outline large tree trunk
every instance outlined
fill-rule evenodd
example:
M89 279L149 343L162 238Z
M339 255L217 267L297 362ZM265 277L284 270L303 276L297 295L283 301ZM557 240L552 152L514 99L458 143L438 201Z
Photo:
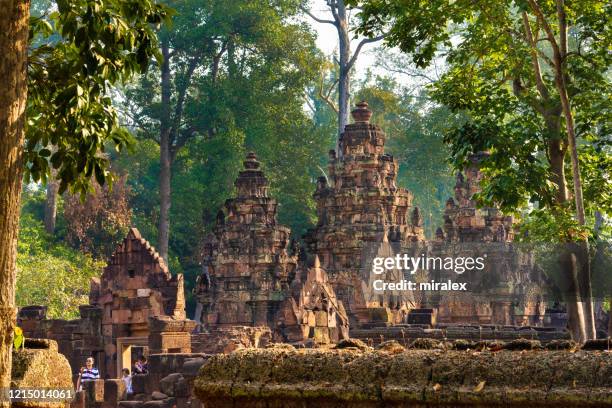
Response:
M578 277L579 271L579 263L571 244L566 244L561 249L561 268L562 278L566 280L566 288L568 324L571 333L574 340L581 343L585 341L587 337L583 303L580 294Z
M561 129L560 131L561 120L560 115L553 115L555 116L545 118L546 123L549 134L548 149L548 154L553 177L551 181L557 185L556 199L558 204L562 204L568 201L568 195L566 178L565 173L565 160L567 148L563 144L561 138Z
M59 187L59 182L53 179L53 173L51 177L47 182L46 195L45 207L44 216L44 223L46 232L50 234L54 234L56 225L57 209L57 203Z
M586 340L587 336L587 326L583 299L580 289L580 284L577 277L580 275L579 269L583 261L576 258L576 254L566 254L562 256L561 265L563 277L568 283L568 293L566 293L567 302L568 325L574 339L579 342ZM556 194L556 204L561 205L565 204L568 199L567 183L565 177L565 170L564 168L567 149L563 144L561 140L561 120L559 114L545 115L545 120L549 134L548 153L553 177L551 181L558 186Z
M574 127L574 122L566 87L563 79L558 78L564 74L558 72L556 81L560 96L568 135L568 142L572 166L572 170L574 189L574 197L575 201L577 218L580 225L585 225L585 213L583 201L581 178L576 143L576 137ZM595 315L593 306L588 241L582 240L578 246L576 256L579 261L578 266L580 270L578 277L581 296L583 302L585 319L586 333L587 339L593 339L596 337L595 322Z
M160 209L158 229L158 252L167 263L168 261L169 230L170 226L169 214L171 203L171 163L170 140L171 123L170 120L170 96L171 92L169 60L170 56L169 51L169 46L167 40L162 40L162 54L164 59L161 68L161 87L162 107L160 133L160 172L159 179Z
M16 254L20 205L25 115L27 92L27 55L29 16L29 0L4 0L0 9L0 67L0 141L0 389L9 387L12 362L11 356L13 329L15 322L15 302ZM0 401L0 407L8 407L10 403Z

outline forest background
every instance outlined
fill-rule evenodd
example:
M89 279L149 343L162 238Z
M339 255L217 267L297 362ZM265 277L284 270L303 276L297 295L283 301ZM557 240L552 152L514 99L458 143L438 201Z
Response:
M169 0L165 3L174 9L173 21L158 32L160 59L140 78L113 89L112 101L129 136L130 149L108 154L115 180L111 187L93 184L88 195L72 194L54 181L24 184L18 254L17 305L47 304L49 317L70 318L78 316L78 305L87 303L90 277L99 276L107 258L132 225L138 228L146 239L166 253L171 273L184 273L189 315L196 306L190 292L199 271L199 250L203 238L211 231L217 212L234 193L233 184L247 151L255 151L270 182L272 195L280 202L278 221L290 227L296 240L316 222L313 194L316 179L326 171L329 150L334 148L338 132L339 86L343 74L340 45L324 50L317 46L317 36L334 15L327 1L274 0L266 3L243 0ZM398 186L409 188L423 214L426 235L431 238L441 223L445 201L453 195L457 150L456 134L482 121L482 105L515 113L497 121L515 126L514 131L537 136L545 124L512 102L500 107L501 91L484 82L479 91L497 96L479 104L465 99L466 92L457 85L457 67L464 63L452 59L453 43L436 46L426 68L417 68L409 56L378 41L361 48L361 37L349 30L355 60L348 92L352 104L366 99L374 113L373 121L387 132L387 151L399 160ZM610 188L609 100L603 91L588 107L578 107L585 112L580 142L589 230L603 236L608 232L611 200ZM513 192L506 209L532 228L532 235L554 240L553 219L539 207L527 189ZM44 21L56 10L53 0L33 0L32 15ZM604 90L609 83L608 63L591 78L603 78ZM52 32L33 41L34 46L55 41ZM551 83L552 73L544 72L544 78ZM536 162L545 152L533 153ZM502 85L511 90L512 83Z

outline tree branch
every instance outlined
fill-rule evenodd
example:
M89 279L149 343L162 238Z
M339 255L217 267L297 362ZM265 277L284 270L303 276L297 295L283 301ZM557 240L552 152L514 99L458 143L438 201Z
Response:
M190 61L185 75L184 82L180 87L177 86L178 90L178 94L173 123L170 133L173 139L176 139L170 141L171 155L175 156L179 148L172 148L178 138L179 130L182 119L186 95L194 72L200 60L200 55L197 55Z
M306 13L308 15L315 21L319 23L326 24L330 24L336 26L337 24L335 21L323 19L317 17L304 7L301 7L302 11Z
M542 25L547 35L549 41L553 50L554 54L560 58L561 56L559 46L555 38L554 33L552 29L546 20L544 15L541 9L537 3L533 0L528 0L528 1L538 20Z
M330 8L331 11L334 18L334 25L339 26L341 19L338 12L338 4L333 1L328 0L327 3Z
M319 88L318 95L322 100L328 104L333 111L337 114L339 111L338 107L336 106L332 100L331 101L330 95L332 91L338 82L337 78L332 85L330 87L326 94L323 93L323 88L324 76L322 72L321 77L321 82Z
M346 70L350 70L354 64L363 46L367 44L377 42L385 38L388 34L389 33L385 33L373 38L368 38L361 40L356 49L353 55L347 64Z
M543 99L548 100L549 98L549 93L547 88L542 78L541 72L536 45L532 33L527 13L523 11L522 15L526 38L528 43L529 43L533 69L536 81L536 87L538 91Z
M565 63L565 59L568 51L567 46L567 21L565 9L564 0L557 0L556 3L557 13L559 26L560 44L560 52L562 63Z

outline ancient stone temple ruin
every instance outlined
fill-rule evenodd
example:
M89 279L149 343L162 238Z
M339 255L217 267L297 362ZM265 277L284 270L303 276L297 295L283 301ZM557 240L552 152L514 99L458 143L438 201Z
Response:
M489 153L483 152L471 156L470 164L463 172L459 172L456 177L455 197L447 199L444 215L444 229L438 229L436 235L447 242L509 242L514 240L514 234L513 217L505 215L496 207L484 207L478 208L473 196L481 190L480 184L482 179L482 174L479 169L479 164Z
M473 156L470 166L457 176L455 196L447 201L443 228L439 228L433 241L425 241L419 209L413 205L411 192L396 186L398 162L384 151L385 133L369 122L372 113L364 101L352 113L356 123L347 125L341 137L338 152L331 151L327 175L318 179L315 194L318 222L305 236L302 250L291 238L291 230L277 222L277 201L269 195L269 184L254 152L247 155L235 184L237 194L226 202L203 246L202 271L193 290L197 301L195 320L186 320L183 275L171 274L165 262L135 228L131 229L109 261L100 278L92 281L89 304L80 307L80 319L70 320L47 319L45 306L21 307L17 321L27 338L53 339L70 364L75 379L86 358L93 355L104 379L88 383L72 404L73 408L148 408L201 407L193 392L195 378L204 362L217 359L211 355L249 347L262 348L279 341L300 347L328 348L349 336L374 345L396 339L402 346L411 345L447 347L447 340L460 339L458 345L474 347L484 340L534 339L546 342L570 337L562 321L558 328L544 327L540 277L529 252L515 250L513 219L494 208L477 208L473 195L479 191L482 175L478 168L486 153ZM487 250L487 268L482 274L495 284L465 298L449 293L414 294L409 291L377 293L372 290L371 266L365 252L387 258L401 252L408 253L416 248L434 255L455 257L467 250ZM119 374L123 367L131 367L139 354L149 355L150 373L133 377L133 394L128 396ZM272 354L286 355L293 346L271 345ZM438 278L435 267L425 278ZM392 281L404 278L401 274L385 277ZM361 344L351 340L345 344Z
M206 324L221 325L273 326L275 316L296 273L297 255L290 246L290 229L276 223L277 201L268 195L269 186L254 153L249 153L244 163L244 169L240 172L235 184L238 196L225 202L225 212L219 211L213 233L208 236L204 244L203 265L204 270L197 283L201 291L196 320Z
M244 166L235 183L237 196L226 201L224 211L219 211L213 233L208 236L204 244L203 271L196 284L198 302L195 319L203 325L206 330L240 326L255 327L260 326L269 328L277 341L300 341L310 338L320 342L330 342L348 334L344 309L337 300L322 271L315 265L315 272L308 274L308 267L302 264L298 268L298 250L290 239L290 230L276 221L277 201L269 196L268 182L254 153L249 153L244 162ZM301 289L306 285L312 289L306 296Z
M151 351L181 352L190 351L190 333L196 324L185 319L185 309L183 278L181 274L171 275L164 261L150 244L142 238L137 229L132 228L111 257L100 279L94 278L91 285L90 304L80 307L81 318L71 321L46 319L46 308L42 306L31 306L20 309L18 323L27 337L49 338L57 341L61 353L66 355L75 375L88 356L93 356L102 376L117 377L123 367L130 368L139 354L147 355Z
M398 323L403 319L410 305L409 299L399 298L391 302L368 293L367 284L368 272L362 264L362 255L365 245L377 245L385 240L402 245L424 240L421 216L417 207L412 204L413 196L408 190L396 186L398 163L391 155L384 153L386 135L380 127L369 122L372 114L366 102L361 102L352 113L355 122L346 126L340 138L339 152L331 151L327 176L318 178L315 196L317 204L318 224L304 237L309 250L320 258L322 267L327 271L330 281L338 296L344 303L353 325L365 324L375 320L383 320Z
M467 250L473 253L480 253L486 257L485 269L479 272L477 278L487 277L494 285L477 293L447 294L435 300L428 305L436 309L438 323L461 323L512 325L541 325L544 312L544 304L541 287L544 283L543 278L534 266L532 254L513 244L515 231L513 217L503 214L497 207L478 207L473 195L481 191L482 174L479 168L482 161L489 155L486 151L471 155L469 166L463 171L456 174L455 197L447 200L444 216L444 226L436 231L436 240L431 244L436 254L444 256L460 256L461 252ZM458 280L470 280L467 273ZM477 283L475 278L470 284Z

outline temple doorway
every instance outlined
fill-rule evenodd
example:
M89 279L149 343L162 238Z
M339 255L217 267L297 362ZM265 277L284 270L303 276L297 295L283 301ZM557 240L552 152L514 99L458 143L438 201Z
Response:
M128 368L131 374L138 358L142 355L147 356L148 354L148 337L126 337L117 339L117 352L118 356L117 361L117 378L121 378L123 368Z

